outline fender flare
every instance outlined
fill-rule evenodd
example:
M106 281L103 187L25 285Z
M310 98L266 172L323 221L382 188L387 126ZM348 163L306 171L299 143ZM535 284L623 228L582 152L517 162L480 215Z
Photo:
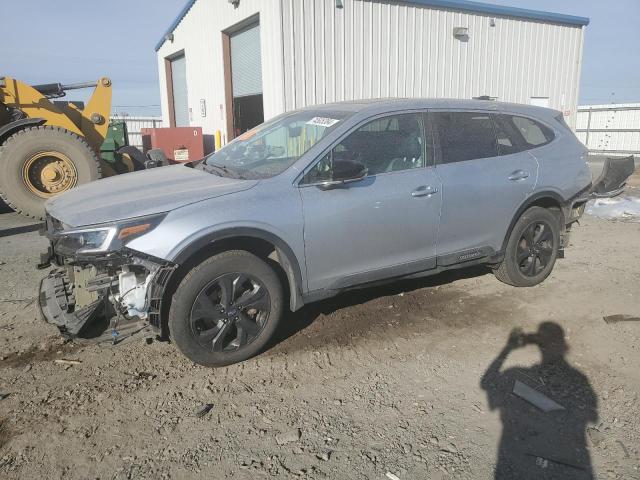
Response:
M274 246L281 265L286 274L289 285L290 295L290 307L293 312L299 309L304 305L302 297L303 280L299 261L295 254L286 242L276 235L272 233L258 228L246 227L232 227L226 229L206 234L192 242L177 254L173 261L178 264L182 264L203 248L218 241L238 237L246 237L258 239L268 242Z
M32 126L39 126L45 123L47 121L43 118L26 118L17 120L10 123L1 127L0 128L0 144L4 143L5 140L16 132Z
M557 202L561 209L566 202L557 192L551 191L540 191L530 196L525 199L518 208L510 223L502 244L502 252L505 252L507 244L512 231L516 223L523 213L527 209L533 204L542 199L551 199L556 202Z

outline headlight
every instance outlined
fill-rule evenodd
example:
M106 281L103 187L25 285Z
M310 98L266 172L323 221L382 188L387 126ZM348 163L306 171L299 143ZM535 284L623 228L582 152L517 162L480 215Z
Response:
M78 230L73 230L61 233L56 242L55 248L57 252L62 254L102 252L107 250L109 246L112 242L117 230L116 227L109 227L107 228L88 229Z
M125 245L130 241L153 230L164 218L166 214L162 214L136 218L108 225L100 225L59 232L54 238L54 244L55 252L61 255L84 254L102 253L107 251L116 250Z

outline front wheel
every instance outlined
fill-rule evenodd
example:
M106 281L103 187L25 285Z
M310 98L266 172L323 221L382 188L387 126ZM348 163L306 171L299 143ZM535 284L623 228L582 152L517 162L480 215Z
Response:
M169 314L169 335L183 354L196 363L206 366L222 366L243 361L258 353L273 335L281 318L283 310L283 293L278 275L269 265L255 255L245 251L229 251L211 257L190 271L184 278L174 294Z
M505 257L503 261L494 271L495 276L502 282L519 287L533 286L542 282L551 272L558 254L560 239L560 228L558 220L549 210L539 207L531 207L525 211L516 223L510 235L505 252Z

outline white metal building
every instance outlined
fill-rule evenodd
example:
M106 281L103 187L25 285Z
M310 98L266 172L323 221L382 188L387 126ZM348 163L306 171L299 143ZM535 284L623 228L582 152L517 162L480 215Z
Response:
M570 125L575 125L584 31L588 18L457 0L190 0L156 46L158 61L163 116L171 125L202 126L205 133L212 134L219 129L227 140L250 127L285 111L313 104L377 97L440 97L469 98L487 95L502 101L547 105L563 111Z

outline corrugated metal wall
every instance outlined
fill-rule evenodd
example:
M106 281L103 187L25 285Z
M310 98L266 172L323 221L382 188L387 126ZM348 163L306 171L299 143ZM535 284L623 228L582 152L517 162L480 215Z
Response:
M640 104L633 104L599 105L579 106L576 129L577 137L586 145L590 152L617 155L640 154Z
M442 97L465 98L482 95L490 95L504 101L529 103L530 97L549 97L551 107L570 112L568 123L573 124L577 102L583 32L581 28L534 21L376 1L344 0L344 9L337 9L333 0L282 0L286 105L287 110L318 103L377 97ZM454 27L468 27L469 41L461 41L453 37ZM495 18L495 26L491 26L491 18Z
M466 98L482 95L495 96L500 100L528 103L531 97L549 97L551 107L571 113L566 122L575 125L583 34L581 27L473 13L454 11L375 0L344 0L344 9L336 8L335 0L242 0L237 9L225 1L198 0L174 31L174 40L165 42L157 53L163 116L168 119L168 107L164 58L185 49L191 125L202 126L205 134L213 134L217 128L225 132L224 89L221 31L259 13L265 120L284 111L319 103L376 97L443 97ZM454 39L453 27L468 27L470 39L466 42ZM205 99L206 117L200 115L200 99Z
M167 40L157 52L162 112L163 118L169 118L165 68L164 59L181 51L185 51L188 88L188 100L190 111L190 123L194 126L203 126L203 135L214 135L216 128L225 133L225 98L222 43L222 32L255 15L259 15L262 56L262 78L264 93L264 108L265 118L270 118L282 112L283 103L282 54L280 0L242 0L236 8L225 0L198 0L173 32L174 37L173 42ZM201 100L205 101L205 117L201 115Z

